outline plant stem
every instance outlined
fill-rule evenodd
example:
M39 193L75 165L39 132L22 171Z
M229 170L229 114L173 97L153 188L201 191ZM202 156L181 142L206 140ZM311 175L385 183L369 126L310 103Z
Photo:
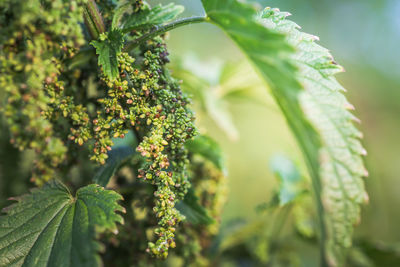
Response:
M105 32L105 28L103 20L101 15L94 0L88 0L87 4L85 5L84 12L84 20L86 25L93 40L97 40L100 34L104 32Z
M177 28L181 26L188 25L196 23L206 22L209 20L208 17L200 16L199 17L195 17L185 18L178 20L162 26L155 26L151 31L132 41L128 43L124 49L124 51L129 51L135 47L142 42L147 40L151 38L162 34L173 29Z

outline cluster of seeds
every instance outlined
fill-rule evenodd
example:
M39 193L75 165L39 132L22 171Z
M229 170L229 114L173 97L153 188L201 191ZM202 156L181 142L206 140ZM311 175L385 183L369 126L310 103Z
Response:
M54 176L55 168L64 160L67 149L62 139L58 137L50 120L45 116L37 116L48 112L49 104L57 99L47 94L44 87L57 81L59 73L59 58L71 56L71 53L65 52L61 44L68 52L70 47L79 48L84 42L79 23L81 19L81 10L84 0L65 1L61 0L6 0L0 2L0 23L2 30L0 38L0 86L5 93L6 102L1 104L1 109L9 126L12 137L11 142L21 150L29 148L35 150L35 168L32 178L37 184L41 184Z
M0 22L3 34L0 38L0 86L5 99L0 108L8 124L12 137L11 142L21 150L30 149L35 150L35 168L32 175L33 181L39 185L61 174L59 166L64 164L68 170L71 166L72 151L81 145L83 149L90 149L90 160L104 165L113 146L113 138L122 138L132 129L139 141L137 151L144 160L137 172L138 178L151 184L154 189L154 205L153 210L157 219L157 226L154 231L156 238L154 242L149 242L147 251L159 258L167 257L169 248L176 246L176 225L184 219L175 207L176 202L183 199L189 187L188 172L197 177L203 165L194 164L191 169L185 142L197 134L193 114L189 107L189 99L182 93L178 81L172 78L165 66L169 61L167 51L162 37L156 37L143 43L131 54L122 52L117 55L119 77L111 81L105 74L93 81L96 85L94 99L88 99L85 86L96 71L96 66L85 66L85 70L77 68L72 70L68 65L85 42L81 29L82 7L86 0L42 0L5 0L0 3ZM133 12L139 12L143 5L141 0L132 1L134 6ZM204 194L216 187L213 183L201 189ZM107 32L100 35L100 41L108 39ZM220 177L207 172L210 177ZM211 203L203 203L207 206L215 206Z

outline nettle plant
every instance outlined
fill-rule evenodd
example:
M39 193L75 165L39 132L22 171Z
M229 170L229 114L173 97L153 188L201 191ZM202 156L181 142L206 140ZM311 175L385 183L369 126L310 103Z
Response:
M294 211L294 234L319 244L321 266L343 266L348 257L346 252L351 247L353 226L359 221L361 204L367 201L362 177L367 175L361 156L366 154L359 140L363 135L352 125L357 119L348 111L354 108L341 93L345 90L333 76L343 70L333 59L328 50L316 44L317 37L301 32L295 23L287 19L288 13L271 8L261 9L239 0L202 0L205 16L176 19L184 7L171 3L152 7L143 0L69 0L2 0L0 4L0 85L2 92L2 124L8 140L21 152L31 155L31 180L37 187L28 194L11 199L17 202L6 208L0 219L0 266L105 266L192 265L214 266L225 260L230 261L243 257L256 263L287 266L295 265L297 261L291 241L273 242L273 235L264 234L274 218L276 228L285 217L278 215ZM197 129L190 99L180 88L181 82L173 77L168 69L169 55L164 39L167 31L184 25L203 22L217 25L235 42L265 81L299 144L311 179L303 179L291 161L280 158L272 165L282 183L273 198L260 209L260 220L241 227L227 227L219 232L219 218L225 198L226 180L221 152L216 143ZM207 106L210 100L205 84L195 83L195 74L177 70L177 76L184 79L183 85L200 105Z

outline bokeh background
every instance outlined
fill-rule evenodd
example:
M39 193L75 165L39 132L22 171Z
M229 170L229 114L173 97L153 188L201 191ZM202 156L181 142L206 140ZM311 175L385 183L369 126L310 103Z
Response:
M346 72L336 76L348 91L346 96L356 107L355 113L361 120L359 127L364 133L363 143L369 153L365 160L370 175L365 180L371 203L363 208L361 225L356 228L356 236L380 241L391 244L400 243L400 178L400 86L400 53L398 48L400 43L400 1L396 0L259 0L261 6L277 7L292 14L290 18L302 26L302 30L320 37L320 44L330 49L336 60L345 67ZM276 181L269 167L270 160L276 154L284 154L296 161L301 161L299 151L280 113L266 92L266 88L248 65L244 64L239 76L246 81L251 81L257 89L260 99L265 98L265 103L245 99L226 101L240 138L235 141L227 135L215 121L205 118L200 121L201 128L217 140L221 145L225 153L229 174L229 198L222 217L225 222L238 217L257 217L256 206L268 199L276 186ZM244 59L243 55L225 35L222 31L212 25L192 25L171 31L169 42L172 57L187 58L198 61L196 66L190 67L218 89L215 81L219 74L219 66L226 62L241 64ZM186 7L186 15L202 15L200 1L189 0L175 1Z

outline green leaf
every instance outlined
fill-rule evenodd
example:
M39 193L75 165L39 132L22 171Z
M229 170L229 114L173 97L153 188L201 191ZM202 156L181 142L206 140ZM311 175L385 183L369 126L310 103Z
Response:
M351 122L356 119L347 109L352 107L341 93L343 89L332 75L342 70L334 61L327 50L314 43L315 37L299 32L296 24L284 18L289 14L267 8L260 17L252 6L235 0L202 0L209 20L219 26L236 42L270 86L273 95L281 109L303 152L312 179L321 221L321 236L324 255L322 264L337 266L343 265L346 248L351 246L352 227L359 221L360 204L365 201L366 195L362 178L366 173L361 157L365 152L358 140L361 135Z
M249 101L251 103L258 104L262 106L266 106L270 105L265 96L265 85L263 81L259 78L255 72L249 71L250 66L248 66L248 62L244 61L240 61L238 62L229 62L225 63L220 74L219 81L219 86L221 89L221 94L223 99L227 101L239 101L243 102L243 100Z
M274 173L278 178L280 182L279 193L279 201L281 206L285 205L291 202L297 198L304 191L303 181L300 173L295 165L291 160L284 156L279 155L274 157L271 161L271 167Z
M176 204L176 207L182 215L184 215L189 222L196 225L208 225L214 223L215 221L209 214L207 210L202 206L199 204L199 200L197 196L195 194L193 189L189 189L187 194L186 194L184 199Z
M111 28L114 29L118 28L119 25L125 14L132 10L132 3L131 3L128 1L120 1L117 7L114 12Z
M385 243L381 241L365 240L359 240L357 243L355 248L367 258L367 261L371 263L370 266L397 266L400 261L400 244L397 242L393 244ZM353 263L355 261L354 256L350 254L349 257L350 263ZM362 265L361 264L357 265L353 264L348 266L361 266L370 267L366 264Z
M174 76L182 80L182 88L190 94L191 94L200 112L213 120L218 127L232 140L236 140L240 137L237 129L233 122L231 114L229 110L229 103L224 98L225 91L223 92L224 87L221 84L213 85L209 78L202 78L197 75L199 70L204 69L213 69L213 72L218 72L215 69L202 65L196 57L187 57L184 62L175 65L174 72Z
M302 90L298 97L302 110L320 136L319 152L312 161L320 164L319 172L314 175L314 179L319 179L321 186L321 200L324 211L324 222L326 230L325 247L328 264L335 266L342 266L345 258L345 249L351 247L353 227L360 219L360 204L366 202L367 198L362 177L367 175L361 156L366 153L359 140L363 135L355 128L352 122L358 120L348 111L354 108L341 93L346 90L337 81L333 75L344 70L337 64L328 50L315 43L316 37L299 31L295 23L285 19L290 14L274 9L266 8L262 14L263 22L268 27L286 35L288 43L297 48L297 52L291 55L291 59L298 69L296 77L300 83Z
M107 229L117 233L116 222L123 223L123 218L114 211L125 211L117 202L123 198L117 193L93 184L79 189L74 198L70 193L67 187L58 181L52 181L39 189L35 189L29 194L13 199L19 201L3 210L7 214L0 217L0 266L34 266L38 267L45 266L86 266L90 267L102 265L98 255L101 246L95 239L96 232L103 232Z
M198 135L194 139L188 140L185 144L186 148L188 149L190 153L198 154L211 162L221 171L225 172L225 168L223 155L221 150L218 144L214 140L207 136L203 135Z
M113 149L109 152L108 153L108 158L105 164L99 168L99 169L96 173L93 179L93 181L101 186L107 186L107 185L111 178L115 173L117 169L121 166L122 163L130 158L135 153L135 149L132 147L125 146L127 147L120 147Z
M107 33L101 33L99 40L92 41L91 45L95 47L96 51L96 54L98 54L98 64L102 67L104 75L108 77L111 80L115 80L119 75L117 56L121 51L122 47L123 47L124 37L121 31L114 29Z
M265 230L268 226L270 221L263 217L259 217L249 222L237 222L232 225L225 226L225 227L219 234L219 241L217 238L218 246L218 252L221 253L231 248L239 245L248 243L248 240L250 240L255 236L261 236L266 239L267 239L265 235Z
M137 141L135 136L132 131L129 131L123 139L117 138L113 140L114 144L111 151L108 152L108 157L106 163L98 169L93 179L93 181L101 186L106 187L109 181L119 167L133 155L135 154L135 148L137 145Z
M176 5L173 3L164 6L160 4L155 6L151 8L146 9L136 14L131 15L124 20L121 28L124 33L131 32L129 31L146 28L150 28L154 26L169 22L176 18L180 14L184 11L184 7L180 5Z

